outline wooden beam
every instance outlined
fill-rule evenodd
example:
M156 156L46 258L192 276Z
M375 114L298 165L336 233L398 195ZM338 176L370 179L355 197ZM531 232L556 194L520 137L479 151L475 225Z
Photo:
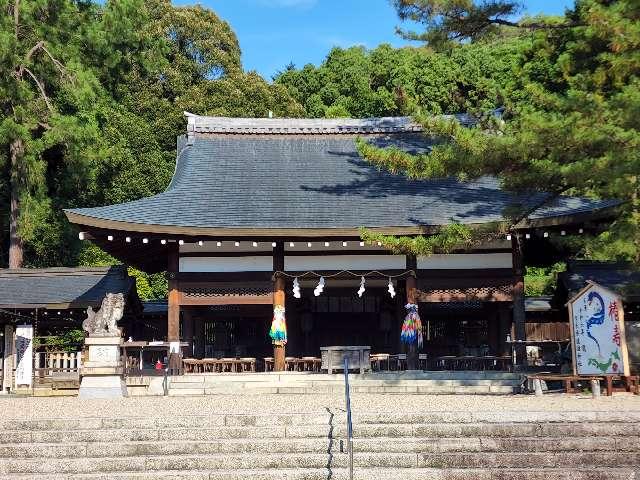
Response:
M182 306L201 306L234 305L271 305L273 302L273 298L272 294L264 295L236 295L214 296L208 296L188 297L181 293L179 303Z
M514 299L512 295L495 290L485 295L478 292L469 291L465 291L465 289L457 290L453 289L451 290L429 292L419 291L418 296L419 302L431 303L444 302L468 302L472 301L495 302L510 302Z

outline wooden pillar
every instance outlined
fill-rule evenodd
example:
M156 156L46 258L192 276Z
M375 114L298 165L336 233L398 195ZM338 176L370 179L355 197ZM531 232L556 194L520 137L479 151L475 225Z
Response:
M285 307L285 284L284 277L275 273L284 271L284 243L279 240L274 248L273 253L274 287L273 285L273 307L280 306L283 308ZM285 344L273 342L274 371L285 371Z
M514 280L513 281L513 313L514 341L522 341L526 340L525 314L524 272L522 249L522 238L517 234L512 234L512 247L513 269ZM524 343L516 344L515 350L516 356L516 364L521 368L526 368L526 348Z
M177 275L179 271L179 245L177 242L168 243L168 260L167 265L168 287L167 342L179 342L180 308L179 284L177 279ZM175 371L180 370L180 355L175 353L169 354L169 371Z
M417 370L419 367L418 340L418 335L416 335L415 341L407 346L407 370ZM413 275L409 275L406 280L406 292L407 304L417 304L416 292L417 284L416 277ZM417 261L415 256L411 255L406 257L406 264L407 270L412 270L415 272L417 269Z

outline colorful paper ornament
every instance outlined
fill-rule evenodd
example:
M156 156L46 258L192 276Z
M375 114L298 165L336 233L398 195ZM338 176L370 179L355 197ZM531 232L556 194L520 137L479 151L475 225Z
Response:
M287 342L287 332L285 314L285 307L277 304L274 308L273 318L269 334L272 340L272 343L275 344L285 345Z
M408 345L413 343L417 340L418 348L421 348L423 344L423 340L422 325L420 317L418 313L418 304L408 303L405 307L407 314L402 325L401 336L401 341Z

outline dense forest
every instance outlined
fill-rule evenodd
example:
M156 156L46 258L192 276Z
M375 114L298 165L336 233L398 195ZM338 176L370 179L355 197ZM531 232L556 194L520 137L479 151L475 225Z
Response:
M425 30L400 33L422 42L416 47L333 48L320 65L286 66L271 81L242 68L240 46L231 26L211 11L199 6L175 7L167 0L117 0L102 2L82 0L0 0L0 267L108 264L114 260L86 242L81 244L62 214L62 208L108 204L136 199L164 190L174 170L176 136L184 131L183 110L205 115L262 117L272 110L276 116L347 117L411 115L452 141L429 156L399 159L388 152L362 152L374 163L418 178L449 174L465 178L498 173L506 188L618 198L627 201L612 229L593 239L571 239L574 254L595 258L640 260L638 131L640 54L640 6L630 0L581 0L563 17L516 20L519 1L480 2L393 0L400 18L417 21ZM484 127L467 131L430 120L434 114L466 111L482 115L499 107L506 111L499 123L490 115ZM136 273L142 298L164 296L164 278Z

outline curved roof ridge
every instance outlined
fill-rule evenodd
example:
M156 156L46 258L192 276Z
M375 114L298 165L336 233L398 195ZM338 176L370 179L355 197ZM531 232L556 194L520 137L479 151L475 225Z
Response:
M246 118L202 116L184 112L187 122L187 134L191 135L199 133L256 134L344 134L422 132L424 128L409 116L393 117L345 118ZM463 124L470 125L475 123L475 119L467 114L458 114L456 115L442 115L442 118L454 118Z

